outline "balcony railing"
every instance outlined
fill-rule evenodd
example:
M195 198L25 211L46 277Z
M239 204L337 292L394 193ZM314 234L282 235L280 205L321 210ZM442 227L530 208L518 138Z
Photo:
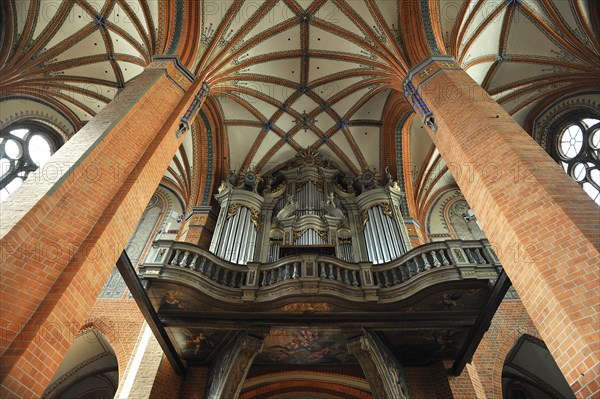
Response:
M386 264L374 265L369 262L349 263L328 256L305 254L286 257L272 263L251 263L240 265L229 263L209 252L187 243L161 240L156 242L140 269L140 277L144 279L177 282L197 287L210 295L231 301L270 300L289 294L317 294L334 295L352 300L385 301L407 296L427 286L446 281L462 280L467 278L484 279L495 279L500 270L501 266L488 241L465 241L455 240L425 244L410 251L399 258Z

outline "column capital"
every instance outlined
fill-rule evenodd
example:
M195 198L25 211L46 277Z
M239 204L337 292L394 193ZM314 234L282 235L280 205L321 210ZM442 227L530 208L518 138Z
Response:
M419 93L419 89L424 84L443 70L463 70L452 56L433 56L428 58L415 67L410 70L403 82L403 91L404 95L415 111L419 114L424 125L428 127L433 131L437 131L437 125L433 113L428 106Z
M146 69L155 69L164 70L166 75L169 80L183 92L186 92L192 85L195 81L195 77L180 61L178 56L170 55L158 55L152 57L152 62L148 65Z

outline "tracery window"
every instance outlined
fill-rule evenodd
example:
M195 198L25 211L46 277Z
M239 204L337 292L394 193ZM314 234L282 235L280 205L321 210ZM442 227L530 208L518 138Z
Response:
M62 144L62 139L48 127L35 123L16 123L0 131L0 202L4 201L10 195L20 186L30 173L47 163L51 156Z
M555 154L564 170L576 181L581 185L584 190L596 203L600 205L600 120L596 118L586 117L578 117L576 118L571 118L564 123L556 136L555 147Z

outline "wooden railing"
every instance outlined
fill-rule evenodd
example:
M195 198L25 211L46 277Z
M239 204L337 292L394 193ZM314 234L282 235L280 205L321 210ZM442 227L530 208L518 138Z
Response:
M398 290L414 290L448 280L458 280L468 278L483 278L494 279L500 271L500 264L487 240L473 241L455 240L425 244L410 251L399 258L386 264L374 265L370 262L348 263L329 256L304 254L286 257L272 263L252 263L240 265L230 263L208 252L186 242L156 241L140 270L140 279L165 280L196 286L216 297L245 300L265 299L284 296L288 292L330 294L357 300L377 300L388 297ZM420 278L427 275L427 279Z

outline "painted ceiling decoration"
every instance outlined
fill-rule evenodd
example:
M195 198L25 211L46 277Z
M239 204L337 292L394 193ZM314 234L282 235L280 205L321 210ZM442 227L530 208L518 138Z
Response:
M600 42L597 29L599 17L589 9L596 3L583 0L510 0L504 1L482 0L464 0L449 2L442 0L421 1L427 4L432 23L429 31L437 39L427 41L432 49L436 46L455 58L471 77L477 82L524 127L531 130L532 118L558 99L568 97L578 92L598 92L600 88ZM449 169L441 158L418 120L407 118L398 127L411 151L404 151L396 144L397 154L402 153L404 177L410 213L424 225L426 215L436 198L456 185L452 174L469 172L452 164Z
M0 52L0 91L3 97L15 97L40 101L56 109L78 128L91 119L113 99L129 80L141 73L159 48L159 2L112 0L97 2L82 0L75 1L47 2L39 0L21 1L4 1L3 14L6 29Z
M243 142L248 145L229 145L229 167L239 172L250 169L264 173L284 163L302 149L311 148L318 149L341 164L345 170L357 175L365 169L381 171L379 152L382 110L391 88L408 69L398 34L399 2L304 1L285 0L281 1L266 1L260 4L237 1L217 3L205 3L202 15L202 43L194 71L211 86L210 95L219 99L230 144Z
M162 183L176 189L189 205L209 204L216 185L232 170L240 174L250 169L262 175L282 165L302 149L316 148L347 172L356 175L370 168L383 179L386 169L396 178L402 177L410 215L421 220L436 197L454 183L449 169L434 151L420 123L410 115L412 110L396 90L409 68L431 54L450 55L523 126L546 105L582 90L600 91L600 47L597 3L586 0L498 0L417 1L335 0L199 1L85 0L52 2L15 0L3 2L4 35L0 52L0 90L5 111L1 123L35 115L49 120L69 137L113 99L120 89L158 54L173 54L212 89L203 110L209 124L199 116L191 137L177 154ZM22 108L43 110L19 114L16 99L27 101ZM403 21L424 21L421 27ZM210 179L197 179L209 172Z

